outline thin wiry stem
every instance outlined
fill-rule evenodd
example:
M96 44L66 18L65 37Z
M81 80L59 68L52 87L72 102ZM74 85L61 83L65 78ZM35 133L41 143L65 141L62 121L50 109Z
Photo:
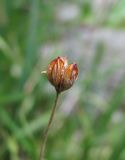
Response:
M44 134L42 146L41 144L41 147L39 160L44 160L44 156L46 145L46 144L48 137L49 130L51 126L53 118L54 118L55 111L57 106L58 96L59 98L59 93L57 92L54 104L52 110L50 118L46 129Z

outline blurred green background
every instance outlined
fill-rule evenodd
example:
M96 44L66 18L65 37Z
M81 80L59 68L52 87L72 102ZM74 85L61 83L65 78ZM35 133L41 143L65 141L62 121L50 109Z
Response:
M67 56L70 62L75 61L79 67L79 76L77 81L71 89L63 93L60 98L58 103L58 107L49 136L45 156L46 160L125 160L125 112L124 108L125 104L125 17L125 0L68 0L61 1L53 0L0 0L0 160L37 160L40 152L40 146L42 142L42 137L50 115L55 96L55 90L48 82L46 76L41 75L41 71L46 69L49 62L57 56Z

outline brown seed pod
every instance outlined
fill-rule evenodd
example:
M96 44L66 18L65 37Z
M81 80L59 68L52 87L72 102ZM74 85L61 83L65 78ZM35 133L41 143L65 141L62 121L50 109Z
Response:
M50 82L55 88L58 93L59 93L68 89L73 85L78 76L78 69L77 64L73 63L68 65L68 61L67 58L63 57L57 57L57 58L50 62L49 66L48 64L47 73L46 71L48 79Z

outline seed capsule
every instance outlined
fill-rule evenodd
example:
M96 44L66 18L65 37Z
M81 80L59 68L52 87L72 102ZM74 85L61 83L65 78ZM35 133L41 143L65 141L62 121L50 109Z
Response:
M68 66L68 62L67 58L63 57L57 57L57 58L50 62L50 64L48 66L46 73L47 73L47 77L50 82L55 88L58 93L59 93L68 89L73 85L78 76L78 69L77 64L73 63L69 65Z

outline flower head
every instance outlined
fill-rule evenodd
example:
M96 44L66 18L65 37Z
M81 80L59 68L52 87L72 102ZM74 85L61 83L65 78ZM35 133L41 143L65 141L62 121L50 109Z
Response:
M47 70L46 74L47 72L47 77L50 82L55 88L58 93L59 93L70 88L74 83L77 78L78 74L78 69L77 64L73 63L68 65L68 61L67 58L63 57L57 57L57 58L50 62L50 64L48 66Z

